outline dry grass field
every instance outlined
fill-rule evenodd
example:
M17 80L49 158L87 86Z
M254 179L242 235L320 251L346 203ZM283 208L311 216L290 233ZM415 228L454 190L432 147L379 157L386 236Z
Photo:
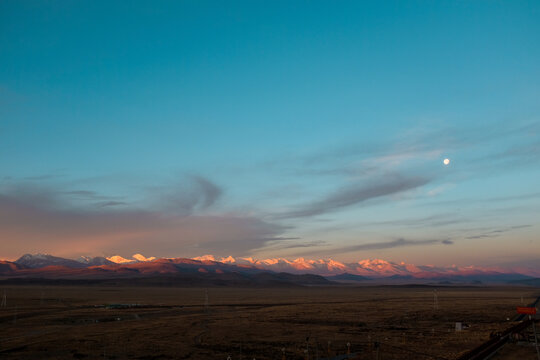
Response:
M6 293L7 306L0 309L1 338L0 343L0 359L224 359L301 359L323 359L348 352L347 343L359 359L455 359L458 355L488 339L491 332L505 329L515 315L515 307L522 299L527 304L539 295L538 289L511 287L437 287L438 309L434 308L434 287L351 287L245 288L196 288L73 286L10 285L0 288L0 296ZM455 332L455 324L458 320L471 326L460 332ZM130 307L118 308L110 304L138 304ZM204 305L207 293L209 306Z

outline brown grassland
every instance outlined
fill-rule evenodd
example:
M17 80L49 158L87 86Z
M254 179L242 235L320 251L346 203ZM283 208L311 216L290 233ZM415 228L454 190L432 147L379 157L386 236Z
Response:
M80 286L8 285L0 288L0 296L6 295L6 307L0 308L0 321L2 332L0 343L0 359L224 359L302 359L321 359L347 353L349 343L351 352L358 354L358 359L451 359L487 340L492 332L501 330L509 326L522 297L526 304L539 295L539 289L518 287L437 287L438 309L434 308L434 287L343 286L274 288L207 288ZM458 320L471 326L460 332L455 332L455 324ZM138 304L132 307L118 308L109 304ZM204 305L207 292L208 306Z

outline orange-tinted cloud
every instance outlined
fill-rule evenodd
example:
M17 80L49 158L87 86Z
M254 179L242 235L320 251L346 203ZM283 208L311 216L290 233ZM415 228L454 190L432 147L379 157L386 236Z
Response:
M235 215L203 215L194 213L197 205L209 207L219 195L217 188L205 180L202 184L201 199L189 197L190 204L181 204L180 197L175 199L175 203L187 212L168 211L166 207L157 210L137 209L124 206L120 208L110 207L91 207L76 205L62 199L54 190L25 186L8 189L0 193L0 237L2 241L2 258L15 258L26 252L46 252L61 255L131 253L135 250L157 256L191 256L204 252L244 254L263 245L284 231L283 227L251 216Z

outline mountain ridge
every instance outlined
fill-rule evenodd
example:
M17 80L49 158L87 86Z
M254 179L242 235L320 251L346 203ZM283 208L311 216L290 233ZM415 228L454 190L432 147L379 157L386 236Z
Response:
M282 286L330 285L334 283L321 276L313 274L297 274L281 273L250 267L233 265L207 260L202 261L183 258L148 260L152 258L139 257L143 261L115 263L101 257L93 258L84 258L77 260L66 259L46 254L26 254L14 262L0 261L0 280L7 283L14 282L30 283L34 282L58 284L120 284L154 286Z
M418 283L511 283L522 282L527 284L527 280L539 277L514 271L503 271L473 267L440 267L391 262L380 259L367 259L352 263L343 263L330 259L320 259L316 260L301 258L291 260L280 258L259 260L251 258L235 258L231 256L219 258L209 255L192 258L163 258L147 257L136 253L130 260L120 256L102 257L81 257L77 260L62 258L47 254L25 254L14 262L4 261L0 262L0 276L24 278L32 277L76 279L95 279L161 276L168 276L186 274L219 278L231 273L238 273L251 277L262 273L279 274L324 276L326 280L347 283L403 282Z
M409 275L415 278L439 278L445 275L450 276L467 276L493 274L519 274L528 277L540 277L540 269L520 268L514 268L508 269L497 267L484 268L473 266L460 267L453 265L448 267L444 267L431 265L420 265L408 264L404 262L397 263L380 259L366 259L356 262L348 263L336 261L332 259L306 259L302 257L292 260L281 258L265 259L261 260L250 258L234 258L231 256L220 258L216 258L211 255L204 255L193 259L200 259L218 261L236 264L246 264L265 269L295 273L316 273L325 276L331 276L340 275L345 273L373 278L384 278L396 275L404 276Z

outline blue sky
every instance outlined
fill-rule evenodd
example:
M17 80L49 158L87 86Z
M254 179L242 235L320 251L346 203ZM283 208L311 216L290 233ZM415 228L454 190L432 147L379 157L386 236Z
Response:
M172 2L30 1L0 2L0 196L2 255L7 258L38 251L74 256L142 252L149 256L195 256L205 254L242 256L329 257L346 261L372 257L426 264L539 264L540 134L540 3L533 1L403 1L387 2L273 1L176 1ZM442 164L443 158L451 158L449 167Z

